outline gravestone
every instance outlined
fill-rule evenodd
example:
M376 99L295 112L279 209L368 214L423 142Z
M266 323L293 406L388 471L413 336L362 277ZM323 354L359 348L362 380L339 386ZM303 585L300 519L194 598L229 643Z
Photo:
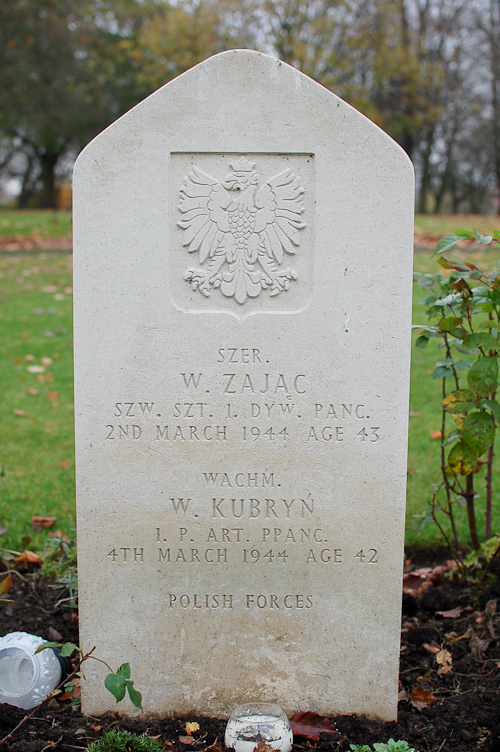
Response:
M78 158L74 179L75 345L77 488L81 645L116 668L127 660L147 713L228 715L235 705L250 700L274 700L289 710L312 710L325 714L363 713L385 719L396 719L406 469L413 222L413 172L408 157L385 133L335 95L288 65L258 52L239 50L216 55L161 88L99 135ZM97 662L85 667L83 712L93 714L117 707L102 683L108 670ZM136 712L127 698L118 709Z

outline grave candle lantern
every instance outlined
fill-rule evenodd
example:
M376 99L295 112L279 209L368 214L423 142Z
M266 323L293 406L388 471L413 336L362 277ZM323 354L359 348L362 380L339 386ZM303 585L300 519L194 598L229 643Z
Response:
M66 659L61 659L56 651L49 648L39 653L35 653L37 649L47 641L41 637L22 632L13 632L0 638L0 703L6 703L24 709L30 709L35 707L45 700L70 670L70 662Z

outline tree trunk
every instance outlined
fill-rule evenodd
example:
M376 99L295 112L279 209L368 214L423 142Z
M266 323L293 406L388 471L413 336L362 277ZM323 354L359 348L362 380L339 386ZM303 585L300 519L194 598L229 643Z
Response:
M61 155L60 152L45 151L42 153L39 152L38 157L41 169L41 173L40 178L42 182L42 187L39 196L39 204L41 208L46 208L57 209L57 194L55 184L55 167Z

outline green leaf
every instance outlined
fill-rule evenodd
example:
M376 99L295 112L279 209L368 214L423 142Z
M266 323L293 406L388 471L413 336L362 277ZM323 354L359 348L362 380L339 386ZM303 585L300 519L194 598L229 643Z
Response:
M126 686L127 682L124 676L116 674L110 673L106 678L104 683L106 688L115 698L117 703L124 699L126 690Z
M461 325L464 319L452 316L448 316L440 320L439 327L440 331L450 333Z
M460 360L460 361L454 363L454 367L456 371L464 371L471 367L472 363L468 361L464 360Z
M71 655L74 651L78 651L78 647L76 644L69 642L63 644L60 650L60 653L61 657L67 657Z
M127 680L127 688L130 699L134 706L143 711L142 704L142 696L140 692L136 690L133 686L133 682Z
M484 357L475 362L467 374L467 382L469 387L473 392L481 397L488 397L496 388L498 381L498 364L496 359L489 357Z
M457 390L447 395L442 401L442 406L445 411L454 414L462 414L472 407L476 406L473 393L468 390Z
M462 240L463 240L465 236L457 235L459 234L452 233L440 239L435 249L435 254L443 253L449 250Z
M422 349L426 347L429 341L429 336L426 334L422 334L418 336L415 342L415 346L420 349Z
M453 429L447 437L444 443L445 447L446 446L454 442L457 438L461 438L461 431L457 429Z
M462 436L464 441L479 455L483 454L494 441L495 433L495 428L494 421L490 413L483 411L476 411L469 414L465 420L462 429Z
M432 372L432 377L435 379L444 378L448 378L452 376L453 372L451 368L447 366L439 366Z
M477 332L464 337L463 342L466 347L471 347L476 348L480 346L484 346L490 348L497 346L497 342L491 334L487 332Z
M46 649L53 648L57 648L61 647L62 643L56 642L45 642L36 649L35 654L37 654L41 652Z
M444 256L440 256L442 257L438 259L438 264L444 268L449 269L453 269L457 271L464 272L468 273L470 271L469 267L464 264L460 262L454 261L449 259Z
M120 675L125 677L125 679L130 679L131 673L130 668L130 664L128 663L123 663L118 669L116 673Z
M431 333L435 333L439 334L439 330L438 327L426 326L427 325L414 324L413 326L412 324L412 329L417 329L422 331L425 332Z
M485 401L479 406L491 410L493 415L497 421L500 421L500 403L496 400L490 399Z
M448 456L448 463L453 472L460 475L470 475L476 467L478 459L477 454L470 446L463 441L460 441L452 447Z
M454 231L453 229L453 234L462 238L470 239L474 237L474 235L472 231L461 229L455 229Z
M486 245L490 244L492 242L493 238L490 234L490 236L485 236L473 230L476 241L477 242L481 244Z

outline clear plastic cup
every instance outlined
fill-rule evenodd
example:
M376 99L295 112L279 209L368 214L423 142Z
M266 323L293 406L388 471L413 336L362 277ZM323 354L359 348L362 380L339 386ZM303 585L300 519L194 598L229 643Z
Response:
M237 707L233 710L227 725L225 735L225 746L233 749L237 752L253 752L258 743L262 742L282 752L291 752L293 741L293 735L289 721L283 709L278 704L262 702L250 702Z

